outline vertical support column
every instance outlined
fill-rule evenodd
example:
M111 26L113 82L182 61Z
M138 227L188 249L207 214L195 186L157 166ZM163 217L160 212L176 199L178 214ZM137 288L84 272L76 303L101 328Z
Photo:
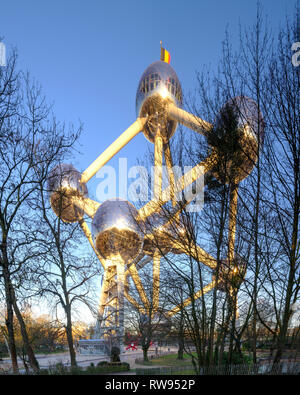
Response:
M175 185L175 179L173 169L173 164L172 157L170 149L169 143L166 143L165 145L164 152L166 164L168 171L170 186L170 197L172 202L172 206L175 207L176 205Z
M124 322L124 301L125 273L124 262L121 258L116 260L106 261L106 269L104 274L104 278L101 291L98 316L101 324L100 329L100 338L105 338L110 339L111 346L115 345L119 347L121 352L123 352Z
M110 338L116 335L117 320L116 316L117 316L118 299L116 279L117 274L116 267L114 263L110 261L105 262L106 269L104 275L104 280L102 286L100 299L99 310L99 319L101 316L100 338Z
M101 329L103 325L103 322L105 307L107 300L107 291L109 287L108 278L108 270L105 270L103 275L103 279L100 294L98 310L96 327L95 332L94 338L101 338Z
M152 303L153 315L157 312L159 305L159 297L160 277L160 261L161 257L160 253L158 249L156 249L153 256L153 290Z
M161 199L162 195L162 171L163 149L163 141L161 135L159 127L158 129L155 137L154 148L154 198L158 203Z
M124 289L125 275L125 271L124 269L125 263L121 260L117 262L117 282L118 304L118 314L117 333L117 337L120 350L121 354L124 350L124 343L123 345L124 337Z
M236 224L237 209L238 195L238 184L232 183L230 186L230 195L229 214L229 218L228 241L228 263L230 272L233 268L233 264L235 255L235 246ZM231 300L231 304L233 311L233 319L232 326L234 330L238 316L238 307L237 292L230 284L229 292L229 296Z
M238 298L236 298L236 307L235 305L236 313L236 327L239 328L240 326L240 320L239 309Z
M229 215L229 219L228 240L228 261L231 268L233 262L234 256L235 239L236 229L236 222L237 210L238 188L238 184L231 184L230 187L230 194Z

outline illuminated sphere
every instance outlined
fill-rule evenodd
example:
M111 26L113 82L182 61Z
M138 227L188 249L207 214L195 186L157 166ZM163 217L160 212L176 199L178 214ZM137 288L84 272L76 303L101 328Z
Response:
M149 119L143 131L147 139L153 143L159 126L164 142L170 141L169 140L175 132L177 126L177 122L168 119L167 114L166 107L169 103L173 103L179 107L182 105L182 91L180 83L175 71L168 63L161 61L156 61L149 66L145 71L142 76L139 83L136 96L136 112L138 117L144 117L148 115Z
M144 235L141 226L137 221L138 212L134 206L126 200L120 199L109 199L102 203L98 209L92 221L92 232L95 246L97 250L104 259L112 259L116 257L121 257L126 263L136 258L142 250L143 244L143 239Z
M48 179L48 189L50 197L50 203L53 210L57 216L61 218L65 222L72 223L80 220L83 218L84 214L83 210L79 208L73 203L75 199L79 199L88 197L88 191L85 183L80 183L81 173L74 168L71 164L58 164L51 172Z
M212 147L212 152L216 164L212 170L214 176L223 182L233 182L238 183L249 175L256 163L257 159L258 148L262 147L264 138L264 123L262 114L254 100L245 96L238 96L228 101L222 108L217 116L211 136L209 136L209 141Z
M230 266L227 259L222 260L220 264L218 276L218 280L217 289L223 292L229 292L231 288L239 288L244 280L246 274L247 264L246 260L237 254ZM215 282L216 278L216 268L212 277Z

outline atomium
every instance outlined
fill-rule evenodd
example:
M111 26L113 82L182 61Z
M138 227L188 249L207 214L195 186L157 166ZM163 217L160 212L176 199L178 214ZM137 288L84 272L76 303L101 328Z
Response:
M77 201L88 197L88 191L86 185L80 181L81 179L81 173L74 168L71 164L58 164L51 172L48 179L48 188L51 206L56 215L60 217L63 221L71 223L76 222L82 219L84 215L84 211L74 203Z
M262 146L264 138L264 127L263 118L258 106L253 100L245 96L236 97L230 100L221 108L213 125L182 109L182 89L176 73L170 65L162 61L158 61L151 64L144 72L139 82L136 97L136 110L137 118L81 175L72 165L62 164L53 169L48 180L51 206L56 215L66 222L74 222L78 221L104 269L103 281L101 287L96 334L101 339L115 337L114 345L121 347L124 335L124 297L145 318L145 322L155 322L165 333L170 326L171 317L193 301L202 297L216 286L219 291L225 291L230 295L239 288L246 274L246 261L235 254L236 215L239 183L250 174L256 163L259 150ZM121 199L111 199L100 204L89 199L86 184L103 166L141 131L154 146L154 198L137 210L129 201ZM219 181L230 184L230 194L228 232L228 253L221 263L195 243L191 245L180 213L184 207L192 201L193 197L179 209L175 197L175 191L180 194L201 176L211 172ZM160 305L160 270L161 258L166 254L185 254L207 266L211 272L212 281L170 310L162 312ZM178 123L190 128L205 137L210 147L208 156L191 170L187 181L184 176L180 179L174 178L171 150L168 142L174 134ZM152 277L152 292L146 293L139 270L153 260ZM164 156L170 183L163 191L162 175L163 158ZM161 209L167 203L173 210L166 217ZM136 289L138 297L131 294L130 277ZM85 214L92 219L91 232L85 220Z

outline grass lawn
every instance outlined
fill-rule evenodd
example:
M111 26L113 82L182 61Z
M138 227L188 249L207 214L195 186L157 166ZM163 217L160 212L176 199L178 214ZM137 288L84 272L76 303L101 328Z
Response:
M191 366L192 364L191 358L188 354L184 354L184 360L178 360L177 357L177 353L175 354L171 354L151 359L147 364L147 366L155 365L156 366Z
M177 353L173 354L166 355L156 358L151 359L150 361L141 365L141 368L136 368L137 374L151 375L151 374L174 375L174 374L179 375L194 375L195 373L192 367L192 363L190 355L184 354L184 360L177 360Z

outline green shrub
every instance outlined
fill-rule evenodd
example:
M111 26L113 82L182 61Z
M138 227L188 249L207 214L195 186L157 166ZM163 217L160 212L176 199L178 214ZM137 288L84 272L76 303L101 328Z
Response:
M77 366L74 366L69 368L69 372L68 374L74 375L78 375L83 374L83 369L81 367Z
M72 367L68 367L64 366L61 362L49 367L49 369L41 369L38 374L41 375L98 375L110 373L115 372L120 372L129 371L130 367L129 363L124 362L119 364L108 363L107 361L101 361L96 366L92 362L89 367L84 368L79 366Z
M98 362L97 366L106 366L108 363L108 361L102 361Z
M91 365L86 368L85 373L88 374L94 374L98 373L98 370L96 366L95 368L95 366L91 364Z
M130 369L130 364L126 362L122 362L121 366L124 367L124 371L129 371Z

